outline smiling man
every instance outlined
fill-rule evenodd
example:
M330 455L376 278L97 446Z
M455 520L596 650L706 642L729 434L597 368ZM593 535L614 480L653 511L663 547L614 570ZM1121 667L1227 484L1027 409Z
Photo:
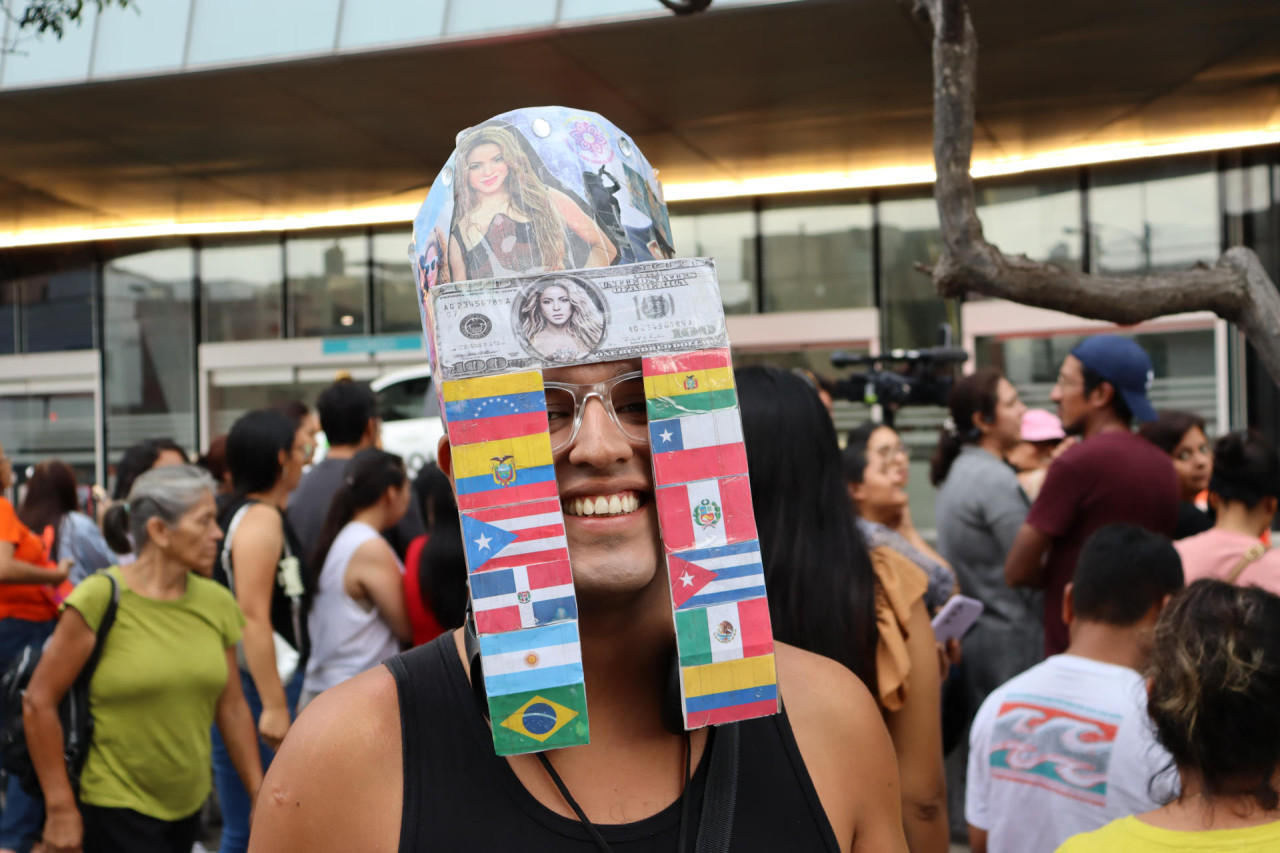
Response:
M695 370L678 378L689 395L669 411L649 409L645 359L632 357L501 375L499 396L467 395L446 381L445 412L453 429L439 447L439 465L452 477L463 513L474 622L321 694L295 725L274 762L257 809L250 851L589 851L767 850L904 851L893 749L874 701L855 675L829 660L777 643L746 619L707 620L723 600L742 610L747 591L741 575L705 595L714 606L680 598L675 619L667 556L695 533L671 526L655 485L653 453L692 478L696 466L737 464L724 437L738 418L731 389L705 390ZM704 726L697 716L685 656L692 641L675 629L691 612L703 619L699 641L720 644L712 654L770 667L767 688L744 680L724 694L748 697ZM560 144L552 129L565 125L594 144L581 157L639 160L632 143L598 116L547 107L503 116L530 146ZM528 582L536 572L555 573L557 548L567 546L572 584L548 580L555 598L538 600L519 586L514 605L490 608L483 599L500 570L489 561L518 528L544 561L515 569ZM496 454L462 441L461 416L495 405L506 406L484 429L545 417L546 465L535 442ZM552 661L582 677L553 696L534 695L510 713L492 689L512 666L520 679ZM715 509L697 517L726 542L719 554L749 550L718 508L731 497L727 483ZM646 227L635 229L631 253L646 253L644 240L666 215L651 189ZM661 326L671 295L635 300L636 311ZM557 630L557 644L528 649L516 643L521 634ZM688 568L707 576L735 561L732 556ZM628 166L633 194L648 165ZM707 446L703 417L722 442ZM527 489L501 506L491 496ZM637 213L633 197L624 212L624 225Z

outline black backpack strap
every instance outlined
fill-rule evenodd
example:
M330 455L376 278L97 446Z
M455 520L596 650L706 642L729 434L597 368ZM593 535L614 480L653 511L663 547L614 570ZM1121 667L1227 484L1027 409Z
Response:
M716 727L713 736L709 769L704 791L702 810L695 847L695 853L727 853L730 848L737 793L739 769L740 726L737 722Z
M95 646L88 660L77 678L87 685L92 678L102 654L105 640L115 620L120 596L120 586L115 577L108 572L102 572L101 575L106 577L110 583L112 588L111 598L96 632Z

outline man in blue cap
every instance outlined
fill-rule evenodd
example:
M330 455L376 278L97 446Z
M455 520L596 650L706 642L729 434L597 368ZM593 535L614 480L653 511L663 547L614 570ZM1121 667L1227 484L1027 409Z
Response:
M1051 396L1067 433L1084 439L1053 462L1040 493L1006 558L1005 577L1010 586L1045 589L1045 655L1063 653L1069 641L1062 615L1063 590L1073 574L1083 543L1102 526L1127 522L1171 537L1177 521L1179 494L1177 475L1168 456L1131 431L1132 420L1153 421L1157 415L1146 395L1154 375L1149 355L1131 339L1115 335L1100 335L1083 340L1064 360Z

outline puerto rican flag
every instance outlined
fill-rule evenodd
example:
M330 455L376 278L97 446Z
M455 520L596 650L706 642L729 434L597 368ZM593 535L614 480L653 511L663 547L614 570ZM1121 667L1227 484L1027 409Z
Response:
M702 414L652 421L649 425L656 485L662 486L723 477L747 473L747 460L739 412L737 406Z
M668 569L674 607L678 611L761 597L766 594L762 561L758 539L719 547L693 550L668 555Z
M714 547L757 538L749 480L745 474L721 479L704 480L656 489L655 496L664 544L668 552Z
M529 503L474 510L463 510L460 514L468 571L473 573L496 569L569 560L561 506L558 499L545 499Z
M565 561L491 570L472 574L469 578L477 633L483 636L542 626L578 618L570 562Z

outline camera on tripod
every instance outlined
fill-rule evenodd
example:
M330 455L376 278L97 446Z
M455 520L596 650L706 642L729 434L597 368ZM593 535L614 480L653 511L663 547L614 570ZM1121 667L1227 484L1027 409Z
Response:
M939 329L939 345L921 349L898 349L876 355L839 351L832 354L831 362L834 367L869 366L866 372L836 380L832 396L855 402L881 406L883 422L892 426L895 410L906 405L928 405L945 406L955 377L954 366L968 360L968 352L952 345L950 324L942 324Z

